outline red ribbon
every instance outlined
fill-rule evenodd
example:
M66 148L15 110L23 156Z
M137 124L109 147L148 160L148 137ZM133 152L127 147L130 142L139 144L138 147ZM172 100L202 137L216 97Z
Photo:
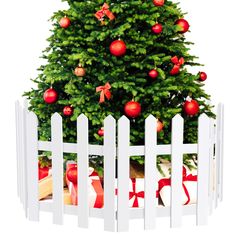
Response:
M106 15L110 20L114 20L115 18L114 14L109 10L109 5L106 3L104 3L101 9L102 10L97 11L95 14L95 16L98 20L103 21L104 16Z
M144 198L144 191L136 192L136 179L134 178L131 179L132 183L132 192L129 192L129 200L130 200L134 197L135 197L134 199L133 206L131 207L136 208L138 208L139 207L138 198Z
M183 185L182 183L184 191L187 197L187 200L185 204L184 205L190 204L189 203L191 199L190 198L190 197L189 193L184 183L184 181L197 181L197 176L195 175L194 177L192 174L188 175L187 174L186 168L184 166L183 169ZM162 179L158 182L159 186L157 195L159 196L160 192L161 191L163 187L167 186L171 186L171 178L167 179Z
M185 62L183 57L182 56L179 60L177 56L175 56L171 58L171 60L174 65L173 69L170 71L170 74L173 75L178 74L181 67L184 63Z
M105 102L105 96L109 101L111 97L111 91L110 93L111 86L108 82L104 85L106 86L100 86L96 88L96 92L101 92L100 96L100 100L99 103L101 103Z

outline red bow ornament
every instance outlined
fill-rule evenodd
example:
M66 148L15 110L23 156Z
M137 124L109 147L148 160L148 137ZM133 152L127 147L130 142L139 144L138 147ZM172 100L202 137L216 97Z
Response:
M101 92L100 94L100 98L99 103L101 103L105 102L105 96L109 101L111 97L111 91L110 93L111 86L108 82L104 85L106 86L100 86L96 88L96 92Z
M187 175L187 173L186 169L187 168L183 167L183 182L182 184L184 192L187 198L187 201L183 204L185 205L189 204L191 200L189 192L184 182L187 181L195 181L196 183L197 179L197 175L191 175L193 174ZM158 184L159 186L158 193L157 195L159 196L162 189L166 186L171 186L171 178L165 178L160 180L159 180Z
M131 179L132 183L132 192L129 192L129 199L130 201L133 197L134 199L132 207L134 208L138 208L139 206L138 198L139 200L139 198L143 198L144 200L144 191L137 192L136 189L136 179L134 178Z
M174 66L170 72L171 75L175 75L179 73L181 67L184 63L185 62L183 57L182 56L179 60L177 56L175 56L171 58L171 60L174 65Z
M114 20L115 18L114 14L109 10L109 5L106 3L104 3L101 9L95 13L95 17L99 20L102 21L104 20L104 16L107 16L110 20Z

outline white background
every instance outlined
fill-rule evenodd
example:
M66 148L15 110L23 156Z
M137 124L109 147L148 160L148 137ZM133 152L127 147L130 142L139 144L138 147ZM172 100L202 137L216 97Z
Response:
M36 70L42 62L38 57L47 45L46 39L49 35L50 23L47 21L53 12L66 5L57 0L24 0L18 1L10 0L0 2L1 15L0 36L0 52L1 90L0 94L1 98L0 127L1 167L0 171L1 179L0 210L0 235L20 234L25 235L55 235L104 234L102 220L92 220L90 230L83 230L76 228L76 217L68 217L64 226L56 226L51 224L51 215L43 213L40 224L26 221L21 205L16 197L16 177L15 144L14 101L20 97L23 92L29 89L32 85L29 78L33 78L38 74ZM192 52L200 57L200 62L206 64L204 69L208 74L209 78L206 82L206 91L212 95L212 102L216 104L220 101L224 102L226 106L225 133L225 178L224 201L210 218L208 227L194 227L195 218L191 217L184 218L184 226L180 229L168 229L168 219L157 220L158 230L151 232L142 232L142 221L137 221L132 225L130 234L147 235L157 234L168 235L192 235L222 233L229 229L234 236L235 230L235 183L235 167L236 161L235 146L236 142L235 137L235 84L236 77L235 72L236 66L235 27L236 23L235 0L217 0L213 1L199 0L180 0L182 8L189 13L186 19L191 23L191 32L186 36L195 43Z

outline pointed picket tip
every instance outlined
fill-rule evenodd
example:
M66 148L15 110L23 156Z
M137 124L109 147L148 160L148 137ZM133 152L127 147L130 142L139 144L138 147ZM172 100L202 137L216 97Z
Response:
M124 124L128 125L130 122L130 121L124 114L118 121L119 124Z
M152 115L151 114L144 120L147 122L155 122L156 123L158 119Z
M183 120L183 118L180 114L176 114L173 118L172 120Z
M206 119L210 120L210 118L204 113L199 116L199 121L202 120L208 120Z
M38 125L38 119L37 115L33 112L32 111L28 113L28 119L33 122L34 122L34 124Z
M109 122L110 121L114 122L115 120L115 119L112 115L108 115L104 120L104 122Z
M60 114L56 112L57 113L55 113L51 116L51 120L57 120L62 119L62 118Z
M87 116L84 114L82 114L77 117L77 122L86 121L87 123L88 119Z

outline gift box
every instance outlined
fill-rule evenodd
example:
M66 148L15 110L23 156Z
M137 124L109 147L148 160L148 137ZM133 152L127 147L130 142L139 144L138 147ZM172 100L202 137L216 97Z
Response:
M103 201L104 193L99 176L98 175L93 168L89 167L88 186L89 203L89 207L94 208L102 208L103 206ZM78 192L77 183L74 183L68 180L67 175L66 177L66 183L68 187L70 193L71 201L73 205L77 205L78 204L77 200ZM67 173L69 169L77 166L75 163L67 163L66 171Z
M39 166L38 170L38 174L39 184L38 182L39 188L38 187L39 196L39 200L43 199L52 194L53 190L53 184L52 177L51 168L47 167L40 168L40 166Z
M183 174L182 195L182 204L185 205L192 204L196 203L197 199L197 172L196 168L195 168L191 170L186 166L184 164L183 169ZM171 177L170 173L171 167L171 163L167 162L169 163L166 163L160 164L160 167L163 172L163 174L161 174L158 170L158 194L164 206L170 206L171 200ZM191 165L196 167L196 165L192 161Z

